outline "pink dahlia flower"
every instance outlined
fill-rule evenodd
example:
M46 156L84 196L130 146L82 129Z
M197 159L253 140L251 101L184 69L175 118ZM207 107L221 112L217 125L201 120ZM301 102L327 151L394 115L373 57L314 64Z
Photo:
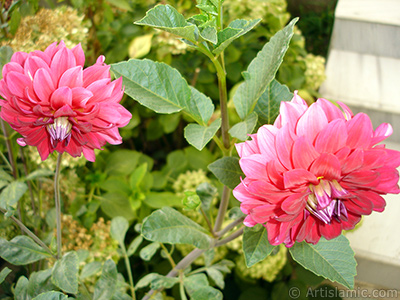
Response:
M67 48L62 40L59 44L53 43L44 51L35 51L28 54L23 52L17 52L12 56L11 61L3 67L3 78L0 82L0 95L6 100L0 100L1 112L1 118L9 123L11 127L23 136L16 141L22 146L29 145L37 147L42 160L46 159L51 152L56 151L60 153L67 152L74 157L82 155L90 161L95 161L94 149L101 149L107 142L111 144L119 144L123 141L117 129L126 125L131 118L131 114L123 107L119 103L123 95L122 84L122 78L112 81L110 77L109 66L104 63L105 57L101 55L94 65L84 69L85 56L80 44L71 49Z
M369 117L362 112L354 116L347 106L340 104L342 110L325 99L319 99L309 107L296 93L291 102L282 102L279 115L274 124L261 126L257 133L251 136L252 140L237 144L236 146L240 159L239 163L246 176L233 192L234 196L241 202L241 209L247 216L244 222L246 226L253 226L259 222L267 228L269 242L273 245L284 243L290 248L295 242L305 241L316 245L322 235L327 239L335 238L344 230L352 229L360 220L362 215L367 215L374 211L383 212L386 202L380 195L400 192L398 186L399 174L396 169L400 164L400 152L388 149L383 145L376 145L392 134L392 128L389 124L383 123L374 131Z

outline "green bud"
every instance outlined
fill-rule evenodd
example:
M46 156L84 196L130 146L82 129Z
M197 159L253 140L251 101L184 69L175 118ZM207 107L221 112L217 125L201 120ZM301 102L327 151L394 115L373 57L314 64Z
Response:
M201 201L199 196L198 196L196 192L190 191L186 191L184 192L185 196L183 202L184 210L195 210L201 205Z

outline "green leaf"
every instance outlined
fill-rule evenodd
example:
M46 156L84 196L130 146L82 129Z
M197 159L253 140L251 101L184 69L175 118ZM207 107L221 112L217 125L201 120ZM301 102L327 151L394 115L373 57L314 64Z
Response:
M159 117L159 121L161 124L163 128L164 132L168 134L174 132L179 124L179 123L181 119L181 115L179 114L173 114L169 115L160 115Z
M168 288L172 288L175 284L179 282L179 278L173 277L168 277L155 273L150 273L145 276L138 281L135 287L137 289L139 289L147 286L150 285L152 289Z
M123 10L130 11L132 11L132 7L130 6L129 1L125 0L107 0L107 2L114 6Z
M104 264L100 278L97 282L95 286L93 299L100 300L110 300L114 295L117 282L117 277L118 273L114 261L109 258Z
M214 156L210 150L204 147L202 151L199 151L193 147L190 146L186 148L185 147L184 151L189 167L195 170L202 169L202 170L207 171L207 169L208 165L214 161Z
M217 44L217 31L215 27L208 26L204 26L206 27L200 29L200 37L206 41L210 42L213 44Z
M165 207L154 212L144 220L142 227L142 234L147 240L173 244L191 244L201 249L205 249L209 247L211 239L204 228L170 207Z
M128 257L134 254L142 242L143 241L143 237L140 235L139 235L132 241L127 250L127 255Z
M233 99L238 114L242 120L253 111L257 101L265 91L274 78L277 71L289 46L290 41L293 34L293 28L298 19L296 18L291 21L286 27L274 35L270 40L257 55L250 64L246 72L242 73L245 80L237 89Z
M110 67L117 77L122 76L125 87L125 93L132 97L143 105L153 110L158 113L172 113L180 111L185 107L191 96L191 91L186 81L177 70L164 63L160 63L145 59L143 60L131 59L128 61L114 64Z
M54 175L54 171L47 169L39 169L29 174L25 179L26 180L31 180L44 177L52 176Z
M26 265L37 261L46 258L50 257L52 256L45 251L28 236L17 236L10 241L0 238L0 256L7 261L12 264L17 265Z
M0 275L0 285L12 271L12 270L7 267L5 267L1 270Z
M150 261L160 247L160 245L158 242L154 242L141 249L139 256L145 261Z
M176 194L169 192L151 192L147 194L146 195L146 199L145 197L144 203L152 208L161 208L167 206L172 206L181 207L182 205L182 197L176 195Z
M193 294L200 289L209 286L209 281L208 283L207 276L203 273L198 273L200 274L195 274L184 278L184 286L188 294L192 297Z
M2 69L5 64L9 62L10 62L11 58L13 54L13 50L11 47L7 46L1 46L0 49L0 68ZM0 78L2 77L0 73Z
M126 194L119 192L114 192L112 193L108 193L104 194L101 200L101 208L103 212L107 215L112 218L114 217L121 216L125 218L129 221L133 220L135 218L135 214L131 206L129 199Z
M130 178L130 185L133 190L137 189L145 176L148 169L148 167L147 163L143 163L137 168L135 170L131 175Z
M251 228L249 227L245 227L243 237L243 250L246 263L247 267L250 267L259 262L265 259L273 250L276 246L271 245L268 240L267 231L264 226L260 225Z
M146 12L146 16L142 19L138 21L134 22L134 24L139 25L145 25L169 32L182 37L192 42L196 42L198 35L198 30L196 26L187 22L182 14L181 14L173 7L167 4L168 5L158 5Z
M223 295L221 291L210 286L206 287L204 287L198 290L194 293L192 294L191 299L192 300L221 300L223 299Z
M7 206L12 206L16 204L23 195L24 195L28 188L27 184L23 182L19 181L15 181L11 183L1 192L0 197L0 207L7 210Z
M64 293L54 291L50 291L50 292L41 293L41 294L34 298L32 299L35 300L66 300L68 299L67 295L63 294Z
M213 113L215 108L213 103L211 99L204 94L200 92L196 89L190 85L191 92L191 96L188 102L187 108L185 109L194 120L201 125L207 125L207 123L210 119Z
M209 14L214 16L218 16L218 12L215 6L211 5L196 5L196 7L205 12Z
M83 279L87 278L96 274L101 271L102 266L101 262L97 261L93 261L93 262L86 264L84 266L81 273L80 278Z
M111 237L119 242L120 245L124 245L125 235L129 228L129 222L123 217L120 216L116 217L111 220L110 231Z
M79 269L78 256L76 252L69 252L64 255L60 260L57 260L53 268L52 275L52 282L58 287L62 290L68 293L76 294L78 291L78 273Z
M14 180L14 178L6 172L4 170L0 169L0 180L4 180L5 181L10 182Z
M279 83L279 82L274 79L270 84L265 91L258 100L254 110L258 115L258 121L261 125L264 124L273 124L279 113L280 103L283 101L290 101L293 97L293 93L291 93L288 87Z
M127 150L117 150L110 155L107 159L107 164L105 170L106 174L118 176L119 175L129 175L135 170L138 163L140 156L141 158L141 153L135 151Z
M28 279L24 276L21 276L18 280L16 284L14 292L15 300L30 300L31 298L28 293L28 287L29 283Z
M218 178L221 183L229 187L229 188L234 189L240 182L240 176L244 177L244 174L241 169L239 165L239 159L235 157L225 157L216 161L208 166L209 170Z
M244 121L241 122L236 124L229 130L229 134L233 137L243 141L247 140L249 136L247 135L252 133L257 123L257 113L253 112L247 116Z
M212 204L213 199L216 197L217 193L217 188L206 182L201 184L196 188L196 192L200 199L202 203L202 207L204 211L208 212L209 211Z
M215 283L219 288L224 289L225 285L224 276L222 273L222 272L215 268L207 268L206 271L208 275Z
M27 294L32 298L39 295L39 294L56 289L56 287L52 282L51 278L52 268L44 270L37 272L35 272L31 274L29 279L29 283L27 287Z
M197 149L201 151L205 146L214 136L219 129L221 125L221 119L219 118L213 122L209 127L196 124L189 124L185 127L184 132L184 136L189 143Z
M218 55L236 39L242 36L258 25L261 19L250 20L246 20L238 19L240 20L235 20L230 23L227 28L223 29L222 31L218 32L218 42L215 49L213 50L213 54Z
M354 277L356 274L356 261L354 257L354 253L347 238L341 235L333 240L327 240L323 238L315 245L304 242L300 243L296 243L289 250L294 260L309 270L332 281L335 281L345 286L350 289L354 289Z

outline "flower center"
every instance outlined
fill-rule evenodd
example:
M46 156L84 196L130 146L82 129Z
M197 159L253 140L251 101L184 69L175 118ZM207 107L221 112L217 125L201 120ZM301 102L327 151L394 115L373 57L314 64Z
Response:
M46 128L50 135L51 139L50 138L51 143L54 148L57 147L58 143L64 141L65 139L65 146L67 146L71 138L71 132L72 126L69 121L67 117L61 117L54 119L54 123L52 124L47 125Z
M331 221L334 217L339 223L342 220L346 221L348 217L347 210L341 199L350 196L349 192L342 188L336 180L328 181L321 179L318 185L310 185L309 190L311 193L308 197L306 207L306 213L305 217L308 217L308 213L311 213L326 224L330 224Z

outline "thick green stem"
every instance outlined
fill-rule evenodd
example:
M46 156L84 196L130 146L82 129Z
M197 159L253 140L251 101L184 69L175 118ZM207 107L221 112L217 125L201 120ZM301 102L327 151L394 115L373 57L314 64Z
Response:
M54 179L55 201L56 214L57 234L57 256L59 260L62 256L62 242L61 223L61 210L60 195L59 178L60 172L60 168L62 157L62 153L58 153L56 168Z
M8 217L15 222L21 229L23 231L29 236L38 244L47 252L53 257L56 258L56 257L45 243L37 236L31 231L18 219L13 216ZM6 211L0 208L0 211L5 214L7 213Z

